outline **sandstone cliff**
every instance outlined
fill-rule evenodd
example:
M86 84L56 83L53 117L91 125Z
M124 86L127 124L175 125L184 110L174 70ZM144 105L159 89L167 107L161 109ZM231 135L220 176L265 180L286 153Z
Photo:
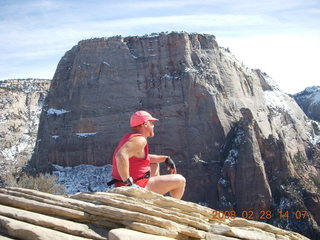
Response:
M82 193L66 197L54 195L27 189L15 188L0 189L0 233L1 239L47 240L48 239L94 239L125 240L165 240L175 239L186 240L190 239L223 240L241 239L252 240L303 240L308 238L296 233L280 229L268 224L227 216L217 215L215 210L192 203L163 196L141 189L122 187L108 192Z
M291 97L280 91L270 77L258 70L250 70L237 61L229 51L218 46L214 36L209 35L178 33L139 37L118 37L94 39L82 41L65 54L59 63L41 116L37 143L30 167L37 171L44 171L50 169L52 163L64 166L76 166L80 164L104 165L111 162L112 153L121 136L128 131L128 121L131 114L138 109L148 110L160 120L155 129L156 135L150 142L150 152L171 155L177 162L178 171L187 178L187 187L185 199L206 204L215 208L234 210L241 216L244 211L252 211L256 216L265 210L282 211L308 211L308 217L301 223L300 219L284 219L277 215L270 222L314 236L319 236L319 213L320 209L319 180L319 143L311 122Z
M21 167L30 159L34 149L37 134L40 115L44 100L50 85L50 80L40 79L20 79L18 80L6 80L0 82L0 165L0 179L8 172L14 172L16 167Z

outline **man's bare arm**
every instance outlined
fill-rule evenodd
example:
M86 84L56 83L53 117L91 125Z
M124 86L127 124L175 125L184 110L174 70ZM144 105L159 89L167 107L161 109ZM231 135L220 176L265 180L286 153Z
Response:
M122 181L125 181L130 177L129 172L129 159L134 156L139 157L140 157L139 154L143 151L146 144L147 144L147 140L143 137L138 136L132 138L125 143L119 150L116 155L116 162L118 171Z
M151 164L152 163L160 163L165 161L165 160L169 157L165 155L161 155L149 154Z
M149 154L151 164L152 163L158 163L165 162L169 156L163 155L161 155ZM175 174L177 173L176 168L173 168L167 167L167 170L169 170L171 174Z

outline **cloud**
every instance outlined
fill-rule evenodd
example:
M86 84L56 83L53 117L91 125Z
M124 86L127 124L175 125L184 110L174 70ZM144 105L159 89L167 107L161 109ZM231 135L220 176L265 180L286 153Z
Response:
M5 70L0 73L0 79L9 77L11 68L12 74L35 73L40 62L42 69L54 69L62 55L80 40L96 37L107 37L117 35L142 35L153 32L180 31L207 33L215 35L219 41L226 43L237 56L245 61L248 65L261 68L275 78L282 77L276 71L282 72L289 71L287 66L294 65L297 70L298 68L285 57L291 57L288 46L299 46L307 43L306 51L297 51L301 56L310 67L313 63L314 53L311 48L317 49L318 44L310 38L320 36L319 23L320 4L318 0L273 0L263 1L244 0L240 2L236 0L205 0L201 1L195 0L180 1L176 0L129 0L115 1L95 0L90 2L82 0L30 0L26 1L20 0L13 1L4 0L0 2L0 68ZM271 53L276 49L276 57L277 64L272 64ZM313 71L306 71L311 79ZM304 39L299 39L299 36L308 36ZM300 68L309 69L308 66L302 67L302 64ZM277 62L280 58L283 62ZM9 65L15 63L14 67ZM43 70L37 72L48 72Z
M218 28L239 27L251 27L260 24L267 23L269 19L264 19L258 16L232 15L189 15L187 16L149 17L143 17L124 19L93 21L80 22L76 24L66 22L55 27L46 28L48 27L39 28L35 27L32 31L14 22L0 25L0 32L6 33L0 40L0 49L2 53L6 53L6 57L2 54L1 58L10 58L19 56L19 52L27 57L39 54L42 50L44 55L51 51L55 51L66 47L70 47L79 41L85 38L98 37L116 35L136 35L149 33L153 32L177 30L194 31L198 29Z

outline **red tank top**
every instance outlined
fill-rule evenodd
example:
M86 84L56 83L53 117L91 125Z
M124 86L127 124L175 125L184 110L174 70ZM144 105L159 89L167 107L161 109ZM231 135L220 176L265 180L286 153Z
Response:
M145 154L145 158L141 158L133 157L129 158L129 174L133 179L134 180L136 179L144 176L146 172L150 171L150 160L148 152L148 143L147 143L144 149ZM130 139L135 136L143 136L139 133L127 133L121 140L117 147L116 148L113 155L113 159L112 166L113 164L112 173L112 177L115 179L121 180L121 178L118 171L115 157L120 148Z

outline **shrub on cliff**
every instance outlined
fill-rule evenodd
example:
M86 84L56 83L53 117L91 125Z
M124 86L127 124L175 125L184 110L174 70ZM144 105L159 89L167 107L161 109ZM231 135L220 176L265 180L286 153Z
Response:
M65 194L66 191L64 186L62 185L57 184L57 177L54 175L48 175L40 174L36 176L29 175L25 173L20 174L18 177L11 173L8 173L4 180L5 186L12 187L18 187L32 189L36 190L53 194L57 194L61 195Z

